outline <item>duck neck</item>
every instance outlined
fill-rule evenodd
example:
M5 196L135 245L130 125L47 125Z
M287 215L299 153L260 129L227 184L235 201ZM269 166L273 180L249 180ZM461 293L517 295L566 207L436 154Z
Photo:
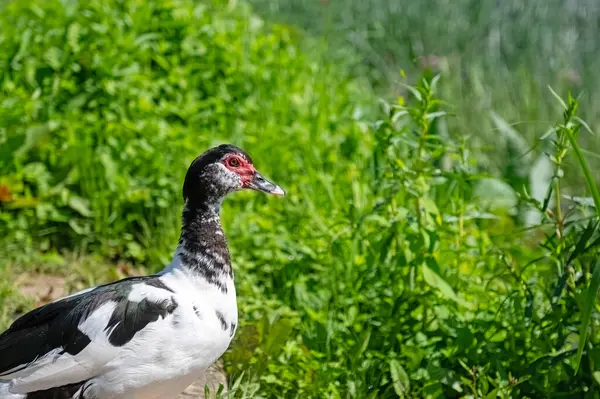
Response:
M182 214L182 229L177 250L175 256L182 268L204 279L210 284L216 285L222 292L227 293L227 281L233 279L233 274L228 247L221 224L219 216L221 201L217 201L213 204L191 204L187 201Z

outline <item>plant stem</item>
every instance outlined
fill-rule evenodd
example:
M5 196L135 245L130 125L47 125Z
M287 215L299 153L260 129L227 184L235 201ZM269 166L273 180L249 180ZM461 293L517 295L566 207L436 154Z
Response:
M557 172L554 181L555 204L556 208L555 215L556 226L558 237L562 239L563 235L563 223L561 206L560 191L560 184L559 180L558 175L559 166L557 164Z

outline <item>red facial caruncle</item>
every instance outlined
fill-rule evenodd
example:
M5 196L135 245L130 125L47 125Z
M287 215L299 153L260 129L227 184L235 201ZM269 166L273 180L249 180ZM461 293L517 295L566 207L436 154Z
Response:
M255 174L255 169L252 163L249 162L245 157L240 154L232 153L224 157L221 161L226 168L240 176L242 183L244 187L248 185L253 179Z

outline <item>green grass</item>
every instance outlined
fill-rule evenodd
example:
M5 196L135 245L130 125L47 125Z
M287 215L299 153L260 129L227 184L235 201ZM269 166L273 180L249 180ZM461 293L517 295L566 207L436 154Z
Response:
M548 84L564 96L570 91L582 94L580 101L581 114L595 131L600 131L598 72L600 68L598 56L600 28L597 21L600 14L595 0L568 2L557 0L510 1L476 0L442 1L438 0L412 1L408 0L250 0L257 10L271 20L290 24L327 38L331 57L348 58L348 48L353 50L351 59L356 65L357 75L369 75L374 88L386 98L405 93L398 71L403 68L413 82L423 73L438 73L443 76L438 94L450 103L449 110L457 116L448 122L454 135L470 135L472 146L482 153L479 163L488 170L505 176L510 184L519 185L519 176L506 169L506 158L518 158L543 135L560 108L547 89ZM514 131L528 143L526 148L518 147L513 151L514 142L494 121L492 113L513 124ZM596 154L600 153L600 142L591 134L581 138L583 148ZM575 192L584 183L575 173L565 182ZM598 168L597 155L589 161ZM533 154L544 152L542 147Z
M244 2L93 0L86 3L29 0L0 3L0 141L0 206L1 251L0 324L32 306L17 294L11 277L25 270L58 273L73 277L73 289L120 277L115 262L129 262L153 272L169 261L178 236L182 180L189 162L208 147L219 142L234 142L249 151L262 171L289 192L282 200L241 192L225 201L223 217L235 264L241 326L232 347L224 358L235 397L258 398L475 398L600 397L599 317L595 305L600 238L598 216L587 200L567 198L571 175L588 176L578 195L597 197L589 157L581 149L588 135L573 98L560 102L543 86L557 110L535 120L546 135L532 161L518 153L499 169L520 170L518 160L542 162L543 179L529 171L518 179L535 182L525 191L511 178L507 184L487 153L455 121L472 117L446 75L402 78L402 97L379 102L364 69L353 69L356 52L333 56L326 41L302 33L295 28L261 21ZM497 118L500 131L520 146L519 135ZM523 220L522 213L533 209L537 218ZM537 101L533 93L522 101Z

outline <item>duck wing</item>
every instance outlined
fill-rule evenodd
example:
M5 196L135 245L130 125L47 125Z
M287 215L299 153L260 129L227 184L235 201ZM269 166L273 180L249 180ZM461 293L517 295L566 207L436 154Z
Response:
M163 319L178 307L171 290L156 276L127 278L114 283L103 285L63 298L31 311L15 321L0 337L0 382L8 383L10 392L17 394L35 392L82 382L101 374L103 366L116 357L124 345L149 324Z

